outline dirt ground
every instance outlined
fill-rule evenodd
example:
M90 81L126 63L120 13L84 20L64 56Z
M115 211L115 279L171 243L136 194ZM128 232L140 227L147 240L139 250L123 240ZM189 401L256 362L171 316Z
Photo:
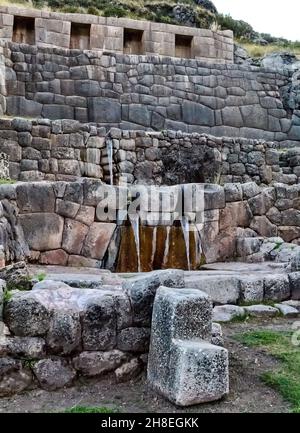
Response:
M113 407L122 412L153 412L157 413L164 412L173 413L177 412L192 413L235 413L290 412L290 405L282 399L280 395L262 383L260 379L260 373L276 368L277 363L275 359L264 353L262 349L247 348L234 340L233 336L237 333L253 330L266 329L290 331L293 320L281 319L244 323L238 323L222 326L225 339L225 347L229 349L230 355L230 394L221 401L183 409L177 408L151 391L147 386L145 374L128 383L116 384L111 376L104 379L82 380L73 387L53 392L49 392L42 390L33 390L14 397L0 399L0 413L7 412L61 412L76 405L85 406L100 406Z

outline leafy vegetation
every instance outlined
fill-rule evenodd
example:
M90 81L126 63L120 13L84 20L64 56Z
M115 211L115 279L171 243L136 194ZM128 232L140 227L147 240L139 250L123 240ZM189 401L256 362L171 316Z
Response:
M249 332L242 334L236 335L237 340L250 347L261 347L274 357L279 360L280 364L276 370L265 372L262 376L262 380L268 385L279 391L283 398L290 402L292 404L294 412L300 413L300 347L292 344L292 333L285 332L265 331L258 331L254 332Z

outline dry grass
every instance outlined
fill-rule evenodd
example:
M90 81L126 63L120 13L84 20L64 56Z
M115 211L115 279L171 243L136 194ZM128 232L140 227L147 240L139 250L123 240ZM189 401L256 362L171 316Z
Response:
M247 42L244 42L238 41L238 44L245 48L248 52L251 57L257 58L261 58L269 54L276 52L289 52L295 54L300 60L300 42L291 43L291 44L284 46L275 44L271 44L264 46L259 45Z

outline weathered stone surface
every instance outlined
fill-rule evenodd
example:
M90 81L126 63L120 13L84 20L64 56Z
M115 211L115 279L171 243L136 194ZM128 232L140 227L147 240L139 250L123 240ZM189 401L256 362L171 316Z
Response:
M66 387L71 385L76 376L75 370L65 361L59 358L55 359L48 358L41 360L34 364L33 371L38 381L40 386L44 389L48 391L53 391L60 388Z
M116 369L115 372L116 381L119 383L128 381L136 377L141 373L143 369L143 365L139 358L134 358L129 361L129 362L125 363L121 366Z
M294 300L300 300L300 272L294 272L289 274L289 279L291 291L291 298Z
M50 314L46 307L40 303L39 299L35 296L35 292L15 292L12 297L7 303L4 310L4 319L10 330L14 334L18 336L42 336L48 331L50 324Z
M222 328L220 324L218 323L213 322L212 325L212 331L211 344L214 345L223 347L224 346L224 342Z
M117 338L117 345L119 349L123 351L134 352L140 352L142 353L147 352L149 344L150 336L150 328L140 328L130 327L132 328L127 328L120 331Z
M46 337L47 345L52 353L62 355L68 355L77 349L79 349L81 344L81 330L80 317L79 313L70 311L53 311L51 318L50 326Z
M46 278L46 279L33 285L32 290L45 290L45 289L49 290L68 289L71 287L65 283L60 281L52 280Z
M216 322L229 322L232 320L241 318L241 319L245 316L245 312L244 308L233 305L225 305L221 306L218 306L214 307L213 311L212 320Z
M281 304L274 304L274 307L278 309L284 317L294 318L299 316L299 311L295 308L291 306L283 304L279 303Z
M276 308L266 305L254 305L252 306L244 307L245 310L248 315L254 317L274 317L279 314L279 310Z
M183 117L183 121L189 124L199 125L200 124L203 126L214 126L214 114L213 110L203 105L195 103L191 101L184 101L182 108Z
M287 275L277 274L279 275L269 275L264 278L264 295L266 300L277 301L283 301L289 298L291 293L290 289L289 280Z
M50 213L54 212L55 208L55 196L54 191L51 185L35 182L37 183L26 183L17 185L16 189L17 197L17 201L18 207L22 213L30 213L28 214L45 212L46 213Z
M0 270L0 278L5 281L6 287L10 290L18 288L22 290L28 290L31 286L30 279L30 275L29 271L25 262L18 262L7 266Z
M241 275L240 280L240 286L241 300L245 302L262 302L264 298L264 281L263 277L248 275L250 276L245 276Z
M15 336L13 337L6 337L5 341L7 353L8 355L19 358L32 359L40 359L44 357L46 353L46 347L45 340L41 338L35 337L19 337Z
M109 296L105 296L99 299L91 300L87 299L86 309L82 318L82 338L84 350L101 351L114 349L116 342L116 326L117 320L114 299Z
M201 275L201 273L196 276L191 275L191 276L186 277L186 284L187 286L207 293L214 303L225 304L232 303L236 303L239 298L240 291L239 280L237 277L224 275L220 276Z
M258 235L268 237L272 237L277 235L277 227L269 221L267 217L265 216L256 216L258 217L254 217L250 225L251 229L258 233Z
M212 345L205 340L211 340L211 304L207 295L199 291L191 289L179 290L160 287L156 295L153 313L151 341L148 365L148 379L151 386L174 403L181 406L187 406L207 401L217 400L228 392L228 353L225 349Z
M80 254L83 246L84 241L88 232L88 227L84 224L70 219L66 219L64 227L63 235L62 240L62 246L64 250L70 254L76 254L74 255Z
M114 350L106 352L97 352L91 351L87 352L83 352L73 359L74 368L79 371L82 375L91 377L100 375L114 370L127 360L127 355L122 352L118 350Z
M300 311L300 301L298 300L290 300L282 302L283 305L287 305L292 307L298 310L299 313Z
M231 202L240 201L243 199L243 195L242 186L239 184L238 184L229 183L224 185L225 194L226 202Z
M24 232L25 238L29 246L33 250L40 251L55 250L61 248L62 237L64 222L63 218L53 213L33 213L31 214L24 214L19 216L20 223Z
M113 234L116 227L116 225L112 223L100 223L94 222L90 227L87 234L84 244L82 252L84 256L99 260L102 260L105 254Z
M263 243L263 239L262 238L252 237L246 237L244 238L238 238L237 241L237 253L239 257L245 258L248 256L259 252L262 244Z
M110 99L94 97L95 98L89 98L88 109L88 116L90 122L103 123L120 123L121 119L121 106L119 102L114 100Z
M250 208L247 202L236 202L234 203L228 203L225 208L220 210L220 230L224 230L231 227L249 227L252 216Z
M160 285L165 285L169 287L184 287L185 285L183 271L177 270L168 270L164 271L155 271L145 275L141 275L130 279L126 279L123 284L123 287L127 292L130 297L133 311L133 316L134 324L146 327L150 325L151 320L152 308L155 295L157 290Z
M68 254L62 249L57 249L59 250L48 251L41 254L39 259L39 263L43 265L53 265L66 266L68 262Z
M29 370L23 368L21 361L6 357L0 357L0 396L3 397L7 396L24 391L31 384L32 380L32 375Z

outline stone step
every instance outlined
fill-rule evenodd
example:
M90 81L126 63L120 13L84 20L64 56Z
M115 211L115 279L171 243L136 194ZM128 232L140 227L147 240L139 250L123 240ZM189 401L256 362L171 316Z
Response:
M153 310L151 338L148 366L148 380L151 387L175 404L181 406L187 406L217 400L229 392L228 361L228 353L226 349L211 344L212 334L212 305L208 295L198 290L187 288L183 289L172 289L161 286L156 293Z

